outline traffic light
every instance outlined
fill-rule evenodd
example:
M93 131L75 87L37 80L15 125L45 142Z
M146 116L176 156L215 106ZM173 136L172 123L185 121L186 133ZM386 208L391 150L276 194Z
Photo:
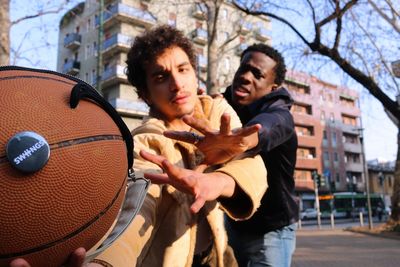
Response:
M324 175L320 176L322 175L319 175L319 187L323 187L326 186L326 177Z
M312 174L312 178L314 181L314 182L318 188L321 186L321 175L316 172L318 171L313 171Z

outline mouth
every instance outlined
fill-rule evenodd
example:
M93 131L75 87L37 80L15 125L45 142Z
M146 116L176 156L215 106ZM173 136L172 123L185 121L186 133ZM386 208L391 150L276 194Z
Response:
M242 97L240 98L248 96L250 94L250 90L247 88L240 85L238 85L238 86L234 88L234 94L238 97Z
M190 96L190 94L188 93L181 93L181 94L173 96L171 99L171 102L174 104L182 104L186 103Z

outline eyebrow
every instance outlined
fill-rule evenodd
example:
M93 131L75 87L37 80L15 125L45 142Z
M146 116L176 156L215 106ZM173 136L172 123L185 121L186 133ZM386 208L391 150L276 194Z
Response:
M154 77L161 74L165 74L167 71L162 67L158 65L156 65L150 75L152 77ZM192 64L189 63L191 62L185 61L177 65L178 68L184 67Z

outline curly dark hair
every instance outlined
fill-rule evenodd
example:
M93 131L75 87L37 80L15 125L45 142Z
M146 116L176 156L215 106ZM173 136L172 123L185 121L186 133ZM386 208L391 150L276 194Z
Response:
M181 48L186 53L193 68L196 66L196 58L192 42L180 31L168 25L162 25L148 31L141 35L136 37L127 56L127 68L126 72L129 82L136 87L136 92L141 99L145 100L148 90L146 83L146 77L145 66L154 60L168 48L177 47Z
M241 56L241 60L243 59L244 55L248 52L253 52L251 51L259 52L263 53L272 59L276 62L276 65L274 69L275 73L275 78L274 82L278 85L282 84L284 80L286 72L286 67L284 59L282 55L275 49L268 45L261 43L257 44L254 44L248 47L242 52Z

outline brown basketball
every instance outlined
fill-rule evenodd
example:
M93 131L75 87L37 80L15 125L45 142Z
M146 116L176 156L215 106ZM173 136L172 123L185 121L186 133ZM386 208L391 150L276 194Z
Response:
M3 67L0 71L0 209L0 266L7 266L13 258L24 258L34 266L59 266L67 260L71 252L81 246L90 249L103 237L110 228L117 215L125 194L128 165L126 145L120 130L108 113L94 101L81 99L75 108L70 108L70 97L72 88L78 83L76 79L50 72L19 68ZM47 141L50 150L48 160L39 164L39 170L29 171L17 168L23 163L33 160L29 165L37 167L35 153L44 147ZM17 152L11 140L17 142L28 132L43 137L45 141L39 141Z

